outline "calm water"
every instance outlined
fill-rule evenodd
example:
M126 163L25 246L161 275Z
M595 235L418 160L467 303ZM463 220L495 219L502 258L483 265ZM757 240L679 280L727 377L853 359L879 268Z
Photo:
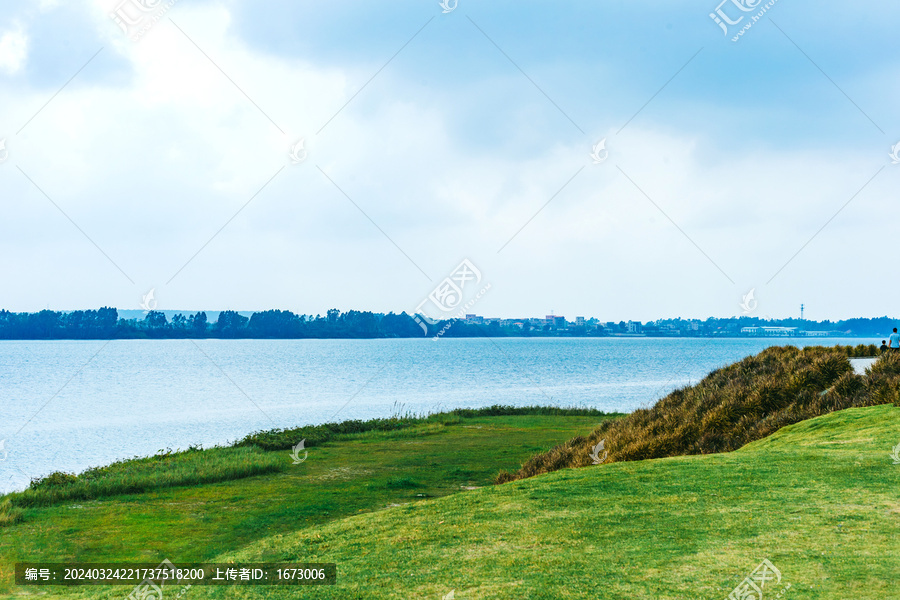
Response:
M398 411L420 413L460 407L479 407L493 404L579 406L625 412L648 405L675 388L695 382L713 370L785 340L773 339L660 339L632 338L570 339L486 339L321 340L188 340L0 342L0 440L5 440L5 450L0 447L0 492L24 488L30 479L57 470L76 472L127 457L152 454L161 449L228 443L256 430L349 419L390 416ZM793 340L797 344L857 344L869 340Z

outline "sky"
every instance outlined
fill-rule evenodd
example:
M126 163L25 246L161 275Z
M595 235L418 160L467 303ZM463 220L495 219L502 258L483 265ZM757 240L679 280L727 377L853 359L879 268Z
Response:
M216 0L4 0L0 28L0 308L17 311L152 307L169 310L285 310L314 315L333 308L448 316L450 309L502 317L581 315L606 321L748 316L798 317L802 303L810 320L895 315L899 288L893 244L900 233L897 193L900 173L900 61L895 32L900 5L880 0L861 9L829 0L817 2L738 0L548 2L397 0L389 3Z

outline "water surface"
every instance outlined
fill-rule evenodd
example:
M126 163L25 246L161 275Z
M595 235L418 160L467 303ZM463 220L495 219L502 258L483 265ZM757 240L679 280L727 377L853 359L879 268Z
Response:
M206 340L0 341L0 440L5 440L5 452L0 448L0 492L26 487L28 479L58 470L76 472L127 457L152 454L161 449L228 443L256 430L341 420L391 416L398 411L420 413L463 407L484 407L492 404L578 406L625 412L649 405L675 388L695 382L713 370L773 345L788 343L785 339L633 338L567 339L563 338L447 339L356 340ZM824 339L789 340L798 345L857 344L867 340Z

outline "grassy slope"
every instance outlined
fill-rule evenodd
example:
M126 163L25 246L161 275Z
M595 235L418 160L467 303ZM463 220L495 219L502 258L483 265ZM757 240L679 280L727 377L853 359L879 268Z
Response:
M161 453L154 456L120 461L104 467L88 469L78 476L57 472L32 483L27 490L7 495L0 502L8 502L20 511L22 507L45 506L62 502L89 500L109 496L138 493L167 488L227 481L285 470L288 466L282 454L267 452L255 447L223 448L217 447L204 450L196 449L178 452ZM0 513L0 525L5 524Z
M900 466L893 465L888 453L900 440L900 407L880 406L844 410L787 427L774 435L731 453L619 463L569 470L346 519L269 538L219 558L230 560L307 560L337 562L340 583L332 588L192 588L190 598L440 598L453 589L457 599L515 598L704 599L723 598L766 557L772 561L791 585L784 598L884 600L900 599L900 492ZM108 597L91 590L71 597Z
M388 505L421 501L423 496L442 496L461 491L462 486L487 486L500 468L514 468L536 451L543 451L574 435L587 433L603 419L599 417L543 416L466 417L458 426L424 425L398 431L357 434L310 449L307 461L293 467L289 451L273 452L289 466L285 472L220 483L167 489L94 501L72 501L52 506L26 509L23 522L0 529L0 597L11 590L12 564L18 560L91 561L155 561L165 556L175 559L203 561L270 535L295 531L363 512L382 509ZM18 594L45 592L40 588L18 588Z
M900 353L891 352L880 358L862 377L854 373L847 357L863 355L875 347L786 347L769 347L758 354L712 372L697 384L673 391L649 409L639 409L622 419L605 422L587 437L577 437L547 452L532 457L515 473L502 473L497 482L524 478L564 468L590 466L592 448L603 440L608 454L608 462L640 460L731 451L770 435L785 426L843 409L895 403L900 407Z

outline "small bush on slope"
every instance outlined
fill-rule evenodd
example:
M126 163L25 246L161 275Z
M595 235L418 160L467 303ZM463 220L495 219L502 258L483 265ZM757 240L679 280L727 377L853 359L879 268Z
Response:
M674 391L649 409L640 409L622 419L604 422L588 437L578 437L530 459L516 473L500 472L496 481L501 483L562 469L592 465L591 449L603 439L608 453L607 462L628 461L732 451L769 435L787 425L846 408L900 402L900 352L889 353L876 362L865 377L854 374L847 357L874 355L874 345L854 347L771 347L756 355L713 372L696 385Z

